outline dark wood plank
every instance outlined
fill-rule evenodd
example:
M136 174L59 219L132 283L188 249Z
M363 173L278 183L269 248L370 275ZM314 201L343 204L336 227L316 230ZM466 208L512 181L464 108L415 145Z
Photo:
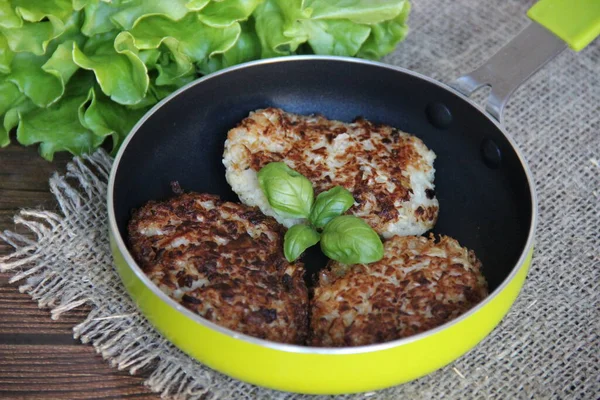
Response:
M7 343L1 337L8 335L13 335L17 336L22 335L60 335L71 337L72 333L72 327L85 318L89 309L82 307L65 314L55 321L49 318L49 310L39 308L36 302L32 301L30 296L17 290L18 284L9 285L8 282L11 275L7 273L0 273L0 339L0 343Z
M16 230L21 233L27 233L24 229L14 226L13 217L19 209L30 208L37 208L56 211L57 206L53 196L49 190L48 180L54 172L64 173L66 164L71 160L72 156L64 153L57 154L53 162L48 162L39 156L36 148L11 145L0 150L0 230ZM9 245L0 240L0 254L5 254L12 249Z
M157 395L152 394L143 384L144 376L132 376L125 371L118 371L96 354L92 346L82 344L72 338L72 327L84 319L90 309L84 306L63 315L57 320L52 320L48 309L42 309L26 294L18 292L18 284L9 284L10 273L0 273L0 399L104 399L125 398L158 399ZM16 230L24 235L28 232L14 224L13 217L21 208L37 208L56 211L57 206L48 186L48 178L55 172L64 173L66 164L72 157L67 154L58 154L52 164L39 157L36 149L12 145L0 150L0 230ZM6 254L13 249L7 244L0 241L0 255Z
M0 188L7 190L19 190L27 192L35 191L40 192L48 192L48 179L54 171L64 172L66 163L71 160L72 156L67 153L57 153L51 163L38 156L36 147L27 147L11 145L0 150Z
M134 377L125 372L116 372L96 356L91 347L80 345L0 345L0 398L7 399L25 398L30 399L87 399L110 398L135 398L156 399L142 383L143 377Z

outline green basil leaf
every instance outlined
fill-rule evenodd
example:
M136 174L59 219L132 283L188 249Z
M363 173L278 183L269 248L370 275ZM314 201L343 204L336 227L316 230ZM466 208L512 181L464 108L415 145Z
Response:
M351 193L341 186L337 186L329 190L321 193L317 197L310 215L310 222L317 228L321 228L334 218L341 215L349 209L354 203L354 199Z
M320 236L318 232L308 225L300 224L291 227L286 233L284 237L284 255L289 262L293 262L295 260L308 248L318 243Z
M274 210L279 214L294 218L308 218L310 214L311 209L314 199L314 194L311 182L304 176L290 168L285 164L281 162L276 162L268 164L258 172L258 178L259 184L269 203Z
M365 221L357 217L348 215L336 217L325 226L321 236L321 248L324 254L328 257L344 264L351 264L368 263L379 261L383 256L383 245L379 236Z

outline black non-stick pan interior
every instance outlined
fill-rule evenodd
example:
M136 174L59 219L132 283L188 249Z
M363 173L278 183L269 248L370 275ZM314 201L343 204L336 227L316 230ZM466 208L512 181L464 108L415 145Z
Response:
M484 273L492 290L504 280L514 266L525 246L533 209L529 187L522 163L498 127L467 101L431 81L404 72L374 64L331 59L298 59L291 61L258 64L222 73L193 85L172 98L153 113L133 135L122 156L115 179L114 200L115 213L121 234L126 242L126 226L132 210L153 199L158 200L172 196L170 182L178 181L184 190L217 194L228 200L239 201L225 180L222 156L226 133L253 110L271 106L302 114L319 113L329 118L349 122L360 115L373 122L391 125L419 137L437 154L435 184L440 207L439 219L433 232L452 236L465 246L474 250L484 265ZM322 266L322 258L313 254L307 261L307 267L313 272Z

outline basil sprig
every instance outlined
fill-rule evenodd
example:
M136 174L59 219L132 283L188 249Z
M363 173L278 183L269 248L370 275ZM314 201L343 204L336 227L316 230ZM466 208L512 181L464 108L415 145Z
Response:
M340 186L337 186L329 190L319 194L312 208L311 213L309 218L311 223L317 228L322 228L329 222L336 217L341 215L347 211L354 203L354 199L351 193L346 189Z
M369 263L379 261L383 255L383 245L377 233L363 220L357 217L349 215L335 217L325 226L321 235L321 249L326 256L345 264Z
M267 198L272 208L279 214L283 216L297 218L308 218L310 213L314 198L314 194L312 184L306 177L290 168L285 164L281 162L274 162L268 164L258 172L258 179L259 185Z
M320 239L320 234L311 226L303 224L297 224L288 229L284 237L284 254L287 260L291 262L295 260L308 248L318 243Z
M341 216L355 203L351 193L340 185L318 195L315 202L312 185L308 179L281 162L269 163L258 172L259 184L269 203L276 213L282 216L300 218L304 219L303 223L292 226L284 236L284 255L289 262L293 262L308 248L320 242L323 253L328 257L344 264L369 263L380 260L383 256L383 245L379 236L366 222L356 216Z

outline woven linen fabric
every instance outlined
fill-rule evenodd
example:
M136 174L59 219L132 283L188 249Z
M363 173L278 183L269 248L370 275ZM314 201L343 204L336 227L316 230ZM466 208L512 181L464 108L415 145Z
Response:
M539 219L534 260L526 283L514 306L496 329L469 353L444 368L410 383L377 392L337 397L347 399L598 399L600 392L600 39L579 53L564 52L515 92L505 112L506 129L522 149L534 175L539 199ZM54 175L49 183L60 205L61 214L36 210L22 211L14 220L35 232L35 240L7 231L0 236L15 247L15 253L0 259L0 269L14 271L13 279L42 306L50 306L54 318L84 303L91 305L92 310L87 319L74 328L74 334L85 343L91 343L114 366L121 369L151 371L146 384L153 390L167 397L213 399L325 399L333 396L314 397L272 391L237 381L205 367L187 356L163 339L139 313L125 292L112 264L107 235L106 182L112 159L100 151L94 155L74 159L65 176ZM501 0L413 0L410 35L385 62L411 69L446 82L477 67L527 25L526 11L533 1Z

